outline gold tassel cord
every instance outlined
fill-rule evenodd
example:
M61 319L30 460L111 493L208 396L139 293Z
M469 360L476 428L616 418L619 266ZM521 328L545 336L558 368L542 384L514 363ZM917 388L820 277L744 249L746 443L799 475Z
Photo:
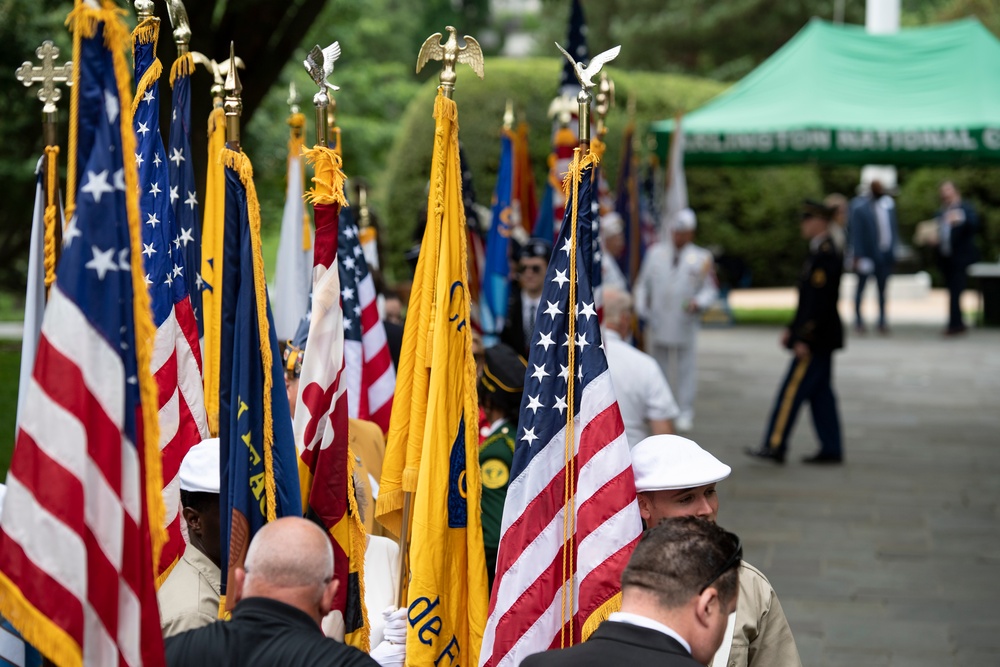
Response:
M272 358L269 337L270 333L267 315L266 287L261 250L260 229L261 225L259 204L253 180L253 170L250 161L244 153L224 148L220 155L221 163L237 172L246 192L253 260L254 283L260 347L264 380L263 401L263 420L266 508L267 521L276 520L276 486L273 463L273 444L274 438L271 399L273 389Z
M354 457L348 449L348 469L347 473L348 485L348 518L349 530L352 532L349 557L349 563L354 563L358 565L358 584L363 626L352 633L352 641L347 642L366 653L370 651L371 645L369 613L365 601L364 559L367 542L365 529L360 517L354 481L355 463Z
M58 164L57 159L59 152L59 146L46 146L45 150L46 158L46 205L44 213L44 280L46 294L54 281L57 258L56 226L57 222L57 196Z

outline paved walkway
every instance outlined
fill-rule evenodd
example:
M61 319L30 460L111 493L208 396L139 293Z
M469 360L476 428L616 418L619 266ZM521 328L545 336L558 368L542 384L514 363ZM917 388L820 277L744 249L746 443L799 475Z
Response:
M721 485L720 523L743 536L747 560L761 568L772 582L788 616L806 667L839 666L959 666L1000 664L1000 378L1000 330L975 330L961 339L940 339L937 327L899 325L891 337L852 337L834 364L845 437L846 465L819 469L801 464L798 459L818 449L807 409L800 414L787 465L781 468L744 457L742 448L759 443L770 406L788 358L778 346L779 329L750 327L703 330L700 341L701 382L693 437L733 467L732 477Z

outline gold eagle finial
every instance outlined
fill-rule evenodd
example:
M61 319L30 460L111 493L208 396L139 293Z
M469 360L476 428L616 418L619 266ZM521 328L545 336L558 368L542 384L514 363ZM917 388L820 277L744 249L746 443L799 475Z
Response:
M441 44L442 34L437 32L426 39L419 52L415 71L419 73L430 60L441 60L443 64L440 80L443 94L450 98L454 90L456 78L456 65L460 63L469 65L480 79L484 79L484 65L482 49L477 41L467 34L463 38L467 44L459 48L456 29L450 25L445 28L449 34L447 41Z

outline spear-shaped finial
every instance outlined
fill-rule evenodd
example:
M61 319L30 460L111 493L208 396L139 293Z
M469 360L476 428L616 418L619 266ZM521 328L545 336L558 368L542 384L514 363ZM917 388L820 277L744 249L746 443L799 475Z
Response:
M289 83L289 95L286 101L290 108L290 113L294 114L298 114L300 111L299 103L300 99L294 80Z
M515 119L513 102L509 97L506 103L505 112L503 118L503 127L507 130L511 130Z
M477 41L468 34L463 37L467 45L459 49L456 28L447 25L446 30L449 34L446 43L441 43L442 33L436 33L427 38L419 51L416 70L419 73L429 60L441 60L443 65L440 77L440 83L442 94L450 99L453 95L456 79L456 65L460 63L468 64L480 79L484 79L484 66L482 49Z
M225 81L225 93L224 106L226 121L226 139L227 147L235 151L240 151L240 119L242 111L242 104L241 100L242 86L235 66L230 66ZM229 63L236 62L233 42L231 42Z

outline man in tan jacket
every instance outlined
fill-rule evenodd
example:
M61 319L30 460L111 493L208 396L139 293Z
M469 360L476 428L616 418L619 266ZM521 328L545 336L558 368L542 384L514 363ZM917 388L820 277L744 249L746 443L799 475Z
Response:
M668 518L686 516L695 516L716 522L719 504L715 485L729 476L731 469L691 440L675 435L656 435L644 439L631 450L640 515L648 528ZM729 618L730 626L727 637L711 662L711 667L802 667L793 636L776 594L765 576L744 560L741 564L739 579L740 590L736 612Z
M183 459L179 472L182 513L187 529L189 543L184 552L157 593L163 634L168 637L212 623L218 619L221 584L221 560L219 498L220 481L219 438L211 438L191 448Z

